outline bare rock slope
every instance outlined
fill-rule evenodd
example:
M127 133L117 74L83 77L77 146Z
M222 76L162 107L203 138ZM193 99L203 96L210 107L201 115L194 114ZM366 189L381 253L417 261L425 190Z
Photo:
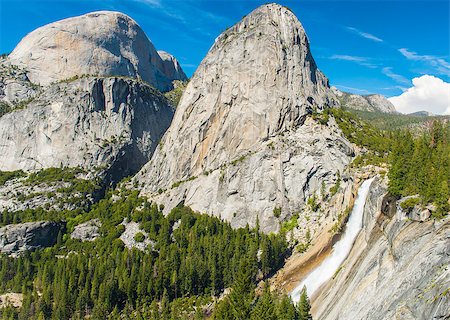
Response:
M150 162L141 170L135 179L144 185L144 193L165 205L167 210L183 201L187 205L198 211L220 216L232 222L233 226L244 226L248 223L254 224L258 215L264 231L272 231L278 229L278 211L282 220L295 212L314 194L321 188L322 181L327 189L336 183L338 171L342 171L350 162L353 152L352 147L342 136L332 120L326 125L320 125L309 117L314 111L318 112L337 103L336 99L329 87L327 78L318 70L310 51L307 37L301 24L289 9L275 4L267 4L258 8L219 36L190 81L179 103L173 121Z
M125 76L142 79L158 89L164 91L172 89L172 80L186 80L186 77L182 71L175 72L171 69L179 70L179 65L168 66L174 60L168 61L165 55L162 59L146 35L136 22L126 15L118 12L104 11L99 11L55 22L36 29L24 38L9 56L11 63L20 67L24 67L28 70L27 74L31 82L42 85L46 85L78 75Z
M369 320L388 319L447 319L450 301L448 290L450 283L450 223L449 218L439 221L434 219L423 222L411 220L395 201L386 197L386 186L379 179L372 184L364 213L363 228L356 241L349 256L339 271L313 300L313 311L316 318L325 320L348 319L365 319Z

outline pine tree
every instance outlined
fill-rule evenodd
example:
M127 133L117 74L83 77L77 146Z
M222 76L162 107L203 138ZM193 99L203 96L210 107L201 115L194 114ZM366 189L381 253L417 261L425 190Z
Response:
M277 317L278 320L298 320L298 313L294 304L292 301L289 296L285 295L283 296L282 296L276 307L276 311Z
M299 320L312 320L312 317L310 313L310 304L308 296L307 297L306 287L304 287L302 291L298 305L297 305L299 317Z
M246 258L241 261L240 266L235 279L231 294L229 296L230 308L232 313L236 319L248 319L250 315L250 304L252 301L254 296L252 271L248 262Z
M271 293L268 285L266 282L263 294L259 298L255 306L252 310L250 320L275 320L277 319L275 311L275 304Z

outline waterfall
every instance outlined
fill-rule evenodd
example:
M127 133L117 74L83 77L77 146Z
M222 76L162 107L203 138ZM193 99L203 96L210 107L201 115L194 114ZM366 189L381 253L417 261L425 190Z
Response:
M374 178L372 178L363 182L358 191L358 194L343 235L339 241L333 246L331 255L329 256L316 268L295 288L291 294L291 297L294 302L298 302L300 298L301 292L304 286L306 286L307 292L310 297L327 281L335 274L350 252L356 238L362 227L363 212L367 196L369 192L370 186Z

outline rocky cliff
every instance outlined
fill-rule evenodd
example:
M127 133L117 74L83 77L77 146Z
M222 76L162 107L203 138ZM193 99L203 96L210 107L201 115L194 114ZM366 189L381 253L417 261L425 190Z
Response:
M364 95L353 94L341 91L334 87L333 86L333 91L338 98L342 107L355 110L364 111L374 112L391 113L397 113L397 112L394 106L387 98L383 96L378 94Z
M79 79L55 83L47 87L23 105L0 117L0 170L7 171L22 169L31 170L52 167L71 167L80 166L86 169L95 168L106 169L114 181L135 172L149 160L160 139L172 120L173 110L166 98L160 93L146 84L135 80L112 77L107 78L86 77Z
M172 80L187 80L175 59L168 59L166 54L161 57L143 31L135 21L126 15L118 12L104 11L99 11L80 16L62 20L41 27L28 34L18 45L9 56L9 61L14 65L27 69L27 77L35 84L46 85L78 75L119 76L125 76L142 79L158 89L164 91L172 89Z
M349 256L334 277L313 300L313 310L316 318L325 320L350 319L444 319L448 316L450 297L448 293L450 274L450 219L421 222L410 219L395 200L386 196L386 187L383 181L375 180L366 203L364 214L364 226L355 243Z
M141 170L135 179L145 185L143 193L149 195L169 209L182 201L196 210L221 216L236 226L255 223L257 214L264 229L268 231L278 229L278 223L274 213L281 209L281 220L299 209L321 187L322 181L328 189L336 182L338 171L343 171L350 161L353 153L352 147L340 134L332 120L326 125L320 125L307 116L338 103L330 89L326 77L318 70L310 51L307 37L301 24L290 10L280 5L270 4L261 6L219 36L190 81L177 108L173 121L151 161Z
M20 224L10 225L0 228L0 252L8 255L17 256L26 251L33 250L40 248L52 246L56 243L58 234L63 227L60 223L44 221L38 222L31 222Z

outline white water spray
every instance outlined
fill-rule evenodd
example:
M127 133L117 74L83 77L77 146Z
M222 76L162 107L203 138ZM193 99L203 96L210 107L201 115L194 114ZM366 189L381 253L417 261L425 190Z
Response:
M363 182L358 191L358 194L356 199L342 238L333 246L332 253L295 288L291 294L292 300L297 303L299 299L304 286L306 286L308 296L312 296L322 285L332 277L349 254L355 240L362 227L363 212L367 196L369 192L370 186L374 178L372 178Z

